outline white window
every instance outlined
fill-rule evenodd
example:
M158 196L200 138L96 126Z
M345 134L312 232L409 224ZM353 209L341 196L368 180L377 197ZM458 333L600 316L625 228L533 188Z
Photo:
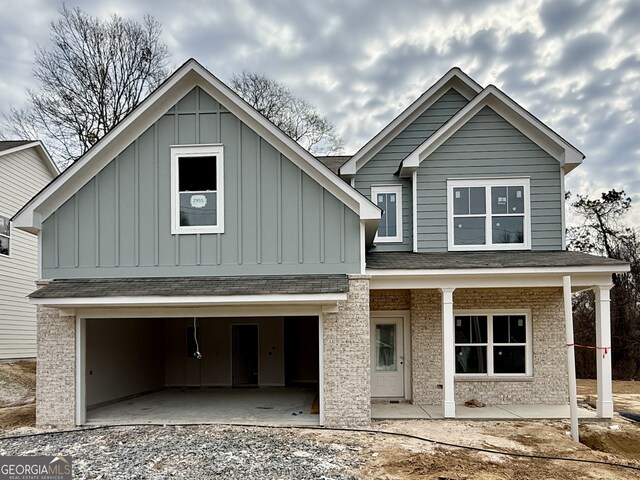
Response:
M224 153L222 145L187 145L187 146L171 146L171 173L172 195L171 213L172 217L172 234L220 233L224 233Z
M530 248L530 221L529 178L503 178L497 179L448 180L448 236L449 250L510 250Z
M371 186L372 201L383 211L380 221L376 237L374 242L378 243L387 242L402 242L402 185L394 185L392 186Z
M501 376L530 376L532 371L531 331L530 316L528 312L499 311L491 312L482 311L478 312L458 312L454 315L455 327L455 347L456 375Z
M0 255L9 256L10 254L10 239L11 227L9 218L4 217L0 215Z

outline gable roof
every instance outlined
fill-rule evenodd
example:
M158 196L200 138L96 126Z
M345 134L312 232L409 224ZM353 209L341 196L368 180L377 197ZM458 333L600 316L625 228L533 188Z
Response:
M352 176L377 153L410 124L422 114L449 90L453 88L466 98L470 100L482 91L482 87L456 66L450 70L411 104L390 123L368 142L339 169L340 175Z
M403 160L400 167L400 176L405 177L410 175L419 165L425 159L480 111L483 107L490 107L503 118L559 162L562 169L567 173L580 164L585 157L580 151L533 115L526 110L494 85L489 85L438 130Z
M37 140L12 140L10 141L0 141L0 157L8 155L31 148L34 148L42 160L44 164L53 176L56 177L61 173L41 141Z
M368 238L372 240L382 211L367 198L349 186L311 154L258 112L221 81L194 59L189 59L118 124L88 151L23 207L13 218L14 226L35 233L40 229L41 223L92 178L176 103L197 85L218 101L229 111L282 153L297 166L358 215L365 223Z

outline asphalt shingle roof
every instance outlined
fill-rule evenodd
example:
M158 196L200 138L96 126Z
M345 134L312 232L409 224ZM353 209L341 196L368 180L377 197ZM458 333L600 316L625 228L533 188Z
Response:
M338 174L339 172L339 168L351 158L351 156L316 156L317 159L331 170L333 173Z
M503 251L501 252L432 252L417 253L409 252L368 252L367 257L367 268L374 269L462 269L485 268L556 267L603 266L618 267L628 265L623 261L578 252L566 251Z
M311 294L344 293L348 290L347 275L336 275L293 275L269 276L199 277L125 278L76 279L55 280L29 295L30 298L86 298L124 296L217 296L240 295L293 294Z
M33 142L33 140L13 140L11 141L0 141L0 152L3 151L7 150Z

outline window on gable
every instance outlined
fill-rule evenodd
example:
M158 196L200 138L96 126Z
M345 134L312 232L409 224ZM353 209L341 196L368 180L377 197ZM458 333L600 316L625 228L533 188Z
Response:
M529 184L528 179L486 179L481 180L452 180L448 181L449 225L449 250L518 249L529 248L530 244L528 200Z
M224 204L223 147L219 145L198 145L196 146L173 146L172 151L172 233L177 234L202 233L222 233L224 229Z
M371 191L372 199L383 212L380 220L376 237L374 241L379 243L386 242L402 242L402 185L395 185L393 186L372 186Z
M4 217L0 215L0 255L9 256L10 254L10 241L11 243L10 234L11 229L9 218Z
M531 337L528 315L521 313L516 314L497 312L488 312L478 315L455 315L455 340L456 374L516 375L530 375L531 367Z

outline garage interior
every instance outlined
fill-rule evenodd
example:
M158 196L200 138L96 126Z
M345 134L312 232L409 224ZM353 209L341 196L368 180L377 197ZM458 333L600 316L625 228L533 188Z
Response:
M206 318L154 318L86 319L84 348L86 424L153 423L214 423L319 424L319 329L317 316L302 317Z

